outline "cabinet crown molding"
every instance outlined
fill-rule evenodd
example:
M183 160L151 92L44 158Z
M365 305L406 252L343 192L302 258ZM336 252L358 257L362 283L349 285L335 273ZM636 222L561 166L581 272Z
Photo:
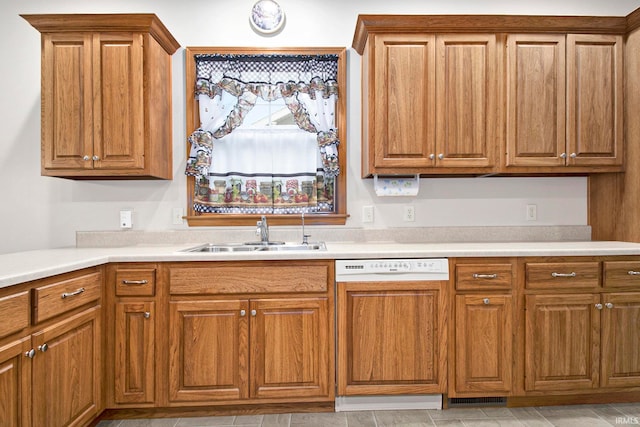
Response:
M170 55L176 52L180 45L156 15L151 13L137 13L135 14L24 14L20 15L41 33L83 32L145 32L150 34L163 48Z
M477 33L481 32L500 33L579 33L624 35L640 25L640 8L625 17L599 16L554 16L532 15L382 15L372 14L358 15L352 46L362 56L368 36L373 33L448 32L462 33L469 32Z

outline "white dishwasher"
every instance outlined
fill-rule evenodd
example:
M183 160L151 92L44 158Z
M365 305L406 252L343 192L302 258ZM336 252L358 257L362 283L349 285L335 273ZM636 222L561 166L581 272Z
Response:
M336 357L337 378L336 411L411 409L442 409L443 384L446 380L446 319L442 309L446 307L446 288L449 278L448 260L444 258L404 258L400 259L358 259L336 260L335 268L337 312Z

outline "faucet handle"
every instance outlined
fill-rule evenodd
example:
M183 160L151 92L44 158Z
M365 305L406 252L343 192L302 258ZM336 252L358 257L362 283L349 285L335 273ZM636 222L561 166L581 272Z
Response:
M255 233L258 236L262 235L261 234L262 221L259 220L258 219L256 227L257 226Z

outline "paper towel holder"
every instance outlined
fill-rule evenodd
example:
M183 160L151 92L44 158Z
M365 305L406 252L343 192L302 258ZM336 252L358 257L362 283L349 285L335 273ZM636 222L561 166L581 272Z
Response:
M374 173L374 189L378 197L393 196L416 196L419 191L419 182L420 178L419 174L413 175L394 175L380 176Z

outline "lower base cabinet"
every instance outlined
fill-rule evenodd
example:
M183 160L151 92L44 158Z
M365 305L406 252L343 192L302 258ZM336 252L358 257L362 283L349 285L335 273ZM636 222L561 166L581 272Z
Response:
M181 263L169 264L167 274L169 295L167 300L168 406L239 405L261 403L333 403L335 397L334 314L334 272L333 261L318 260Z
M525 378L525 391L575 391L602 388L619 388L640 387L640 357L637 350L640 346L640 293L628 293L603 294L526 295Z
M35 354L32 360L32 382L33 426L82 426L90 422L101 411L101 390L102 366L100 305L86 310L34 333L31 338Z
M512 378L512 295L492 294L480 294L455 295L455 345L453 350L455 354L455 367L454 372L455 394L467 396L476 395L480 396L493 395L505 396L511 394Z
M185 402L240 401L246 399L286 399L291 402L331 396L330 348L329 315L327 298L283 298L281 299L182 301L171 301L170 306L170 355L169 402Z
M30 336L10 342L0 348L0 401L0 426L4 427L25 426L31 426L31 360L26 356L32 349Z

